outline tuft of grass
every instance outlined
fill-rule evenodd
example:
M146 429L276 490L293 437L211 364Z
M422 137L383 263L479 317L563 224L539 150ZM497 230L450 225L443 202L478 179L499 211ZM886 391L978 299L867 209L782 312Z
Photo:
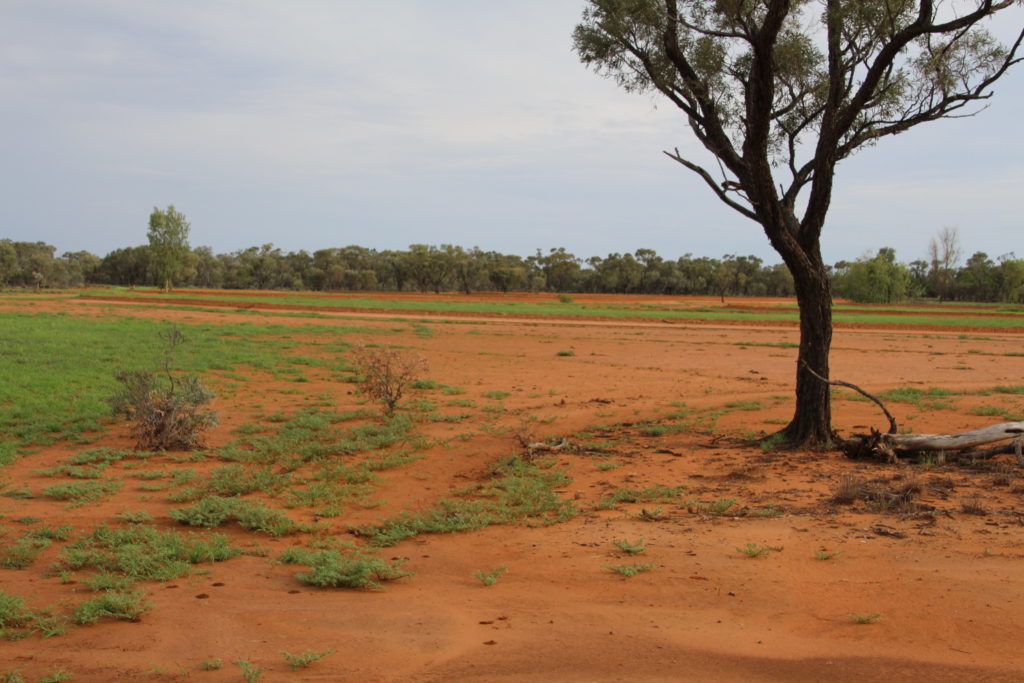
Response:
M860 478L850 475L842 475L839 479L832 495L829 500L834 503L848 505L858 500L865 495L866 487L865 482Z
M261 503L233 497L206 496L190 507L173 509L169 513L172 519L186 525L205 527L216 527L234 520L245 529L262 532L277 537L298 531L300 526L281 512L265 506Z
M827 561L835 558L845 553L843 550L833 551L829 552L822 549L816 549L815 552L815 557L820 560Z
M351 528L352 533L367 538L372 545L380 547L392 546L405 539L424 533L449 533L479 529L494 524L521 522L536 525L554 524L572 518L578 512L573 501L562 500L556 490L567 483L568 479L562 472L545 469L543 461L531 461L519 456L511 456L494 467L492 479L459 492L457 499L443 499L432 507L414 514L402 513L377 524Z
M618 548L624 552L631 555L641 553L646 550L645 539L642 537L635 542L631 542L627 539L619 539L613 540L613 544Z
M228 544L227 537L219 534L185 535L170 531L161 531L153 526L137 525L126 528L111 528L102 524L86 537L63 548L56 569L61 570L78 570L90 568L100 571L120 574L133 581L156 580L165 581L187 574L193 564L223 561L240 554L241 550Z
M620 488L603 498L598 504L599 509L610 509L621 503L646 503L653 502L667 503L676 502L686 487L670 487L659 485L638 489Z
M26 535L0 550L0 567L7 569L24 569L32 565L37 555L50 545L51 541L45 538L36 538Z
M124 510L115 515L116 518L131 524L140 524L152 522L153 518L151 514L144 510Z
M728 510L734 506L736 502L736 498L725 498L723 499L717 499L706 503L698 501L693 504L694 509L698 514L716 517L725 514Z
M84 625L94 623L100 619L105 618L130 621L138 621L143 613L149 610L153 606L143 596L140 592L127 592L105 591L93 599L83 602L75 609L73 618L76 623Z
M26 606L23 597L7 593L0 588L0 633L9 639L15 640L37 632L43 638L62 633L64 629L63 622L46 610L34 610Z
M200 668L206 671L219 670L223 665L223 661L218 658L213 658L211 659L205 660L200 664Z
M729 402L724 404L724 408L731 410L754 411L763 409L764 405L760 401L752 400L742 400Z
M510 392L500 391L488 391L481 394L486 398L497 400L501 400L510 396Z
M313 663L335 652L334 648L322 651L309 650L301 654L295 654L284 651L280 651L292 671L307 667Z
M123 482L116 480L86 480L51 486L44 489L42 493L46 496L61 501L69 501L72 507L78 507L114 494L121 488Z
M508 569L507 564L494 569L489 572L484 572L482 569L474 573L473 576L482 582L484 586L490 586L497 582L497 581Z
M749 558L755 558L768 556L773 551L782 551L781 547L764 546L751 542L742 547L737 547L736 551L747 556Z
M848 618L855 623L860 624L870 624L882 618L884 614L878 613L866 614L848 613Z
M571 357L576 355L574 350L568 349L570 350L560 350L556 352L556 356L563 357Z
M308 565L309 571L296 574L296 578L310 585L322 587L361 589L382 589L381 582L395 580L413 574L399 569L401 562L392 564L380 558L361 555L346 555L336 550L306 551L300 549L287 556L287 561Z
M238 659L235 663L240 669L244 679L248 683L255 683L260 680L264 669L255 665L244 659Z
M635 563L631 564L622 564L610 566L605 566L605 568L626 577L632 577L640 573L650 571L658 566L655 564L646 564Z

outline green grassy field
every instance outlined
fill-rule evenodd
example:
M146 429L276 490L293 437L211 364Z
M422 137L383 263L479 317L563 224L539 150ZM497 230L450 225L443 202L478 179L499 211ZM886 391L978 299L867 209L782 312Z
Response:
M54 314L2 313L0 317L2 348L0 355L0 376L12 378L0 385L0 453L61 440L90 440L89 434L100 430L111 411L105 400L114 392L116 369L157 368L164 362L165 346L157 334L169 326L158 321L130 318L93 319ZM244 322L226 325L183 325L188 342L175 354L173 365L176 370L193 373L230 373L238 368L255 369L291 379L300 376L304 367L325 362L292 353L297 344L292 338L296 334L317 336L328 351L338 352L338 368L344 368L345 335L353 332L380 334L369 328L261 325Z
M167 294L155 293L163 299L202 300L211 304L238 305L259 303L329 308L469 314L502 314L569 317L601 317L627 319L720 320L753 322L764 321L798 321L796 305L788 300L780 300L779 305L762 306L757 310L729 309L728 304L742 303L743 299L729 299L724 306L705 305L698 308L682 308L686 301L651 304L624 299L623 303L592 303L553 301L460 301L364 296L326 296L233 294L228 292L213 294L183 291ZM872 306L869 311L861 304L836 304L833 316L836 323L987 328L1024 328L1024 308L1004 305L968 307L956 304ZM106 289L87 291L90 296L112 296L137 298L143 301L153 296L153 292ZM299 315L317 315L312 312Z

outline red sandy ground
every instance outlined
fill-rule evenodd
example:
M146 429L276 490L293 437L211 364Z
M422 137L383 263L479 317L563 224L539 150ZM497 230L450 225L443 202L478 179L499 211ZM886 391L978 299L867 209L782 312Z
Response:
M558 460L573 480L562 495L575 500L584 514L551 527L499 526L462 534L421 536L382 551L384 558L406 558L415 576L387 584L385 591L320 590L296 580L296 568L259 557L238 557L168 584L145 585L154 608L137 623L99 623L52 638L0 643L0 672L21 668L29 681L62 667L78 681L242 680L239 658L265 668L261 681L566 681L795 680L1018 681L1024 679L1024 482L1017 467L957 468L857 463L834 453L764 452L728 435L771 432L790 415L795 349L770 345L796 341L796 330L763 326L462 318L432 322L426 338L389 311L386 321L361 312L318 318L255 316L254 321L296 325L358 324L396 330L387 342L411 347L429 359L431 379L468 389L464 396L482 406L495 403L484 392L506 391L505 411L485 434L480 428L495 416L476 408L465 422L420 425L419 429L435 438L473 430L478 436L432 450L416 463L382 472L380 508L356 509L326 522L343 535L346 526L429 505L451 490L485 478L494 462L519 448L513 433L528 423L536 436L570 435L587 426L637 422L670 413L676 401L701 410L743 400L719 419L714 432L646 437L630 426L608 427L593 438L613 439L617 469L598 470L594 455L559 453ZM833 348L832 375L876 392L902 385L975 391L1021 382L1020 335L918 329L893 331L838 329ZM339 411L358 407L351 385L328 382L311 370L309 384L281 383L257 374L216 404L222 420L210 443L220 445L256 412L293 411L309 396L330 392ZM161 527L170 528L169 503L126 486L113 501L68 509L49 501L0 499L5 518L38 514L49 523L89 528L125 509L147 508ZM956 396L945 410L890 404L899 421L917 432L961 431L1000 421L972 414L984 404L1022 412L1018 395ZM900 483L917 482L930 512L901 515L828 502L843 474ZM45 572L58 550L52 547L27 571L0 570L1 586L37 605L74 604L83 596ZM249 314L150 309L71 299L33 303L30 310L61 310L76 315L138 315L190 323L246 320ZM616 510L595 510L599 498L618 487L686 486L679 505L623 504ZM4 475L35 490L54 482L33 472L60 464L81 447L55 446L19 460ZM885 424L877 409L865 402L836 400L835 424L843 434ZM336 651L307 668L291 672L279 652ZM710 518L685 501L737 498L728 515ZM628 579L604 567L638 560L658 567ZM614 539L646 539L646 553L628 558L611 543ZM487 588L472 573L504 565L509 572ZM785 510L781 517L760 518L739 514L772 502ZM751 542L781 549L753 560L735 550ZM130 446L125 429L116 426L97 445ZM296 539L257 538L273 556ZM252 547L255 535L227 527L235 543ZM636 513L662 506L661 521L643 521ZM856 624L850 614L882 614L873 624ZM225 663L218 671L201 671L200 662L217 658ZM843 552L829 561L816 558L817 550ZM964 503L983 508L988 514L966 514Z

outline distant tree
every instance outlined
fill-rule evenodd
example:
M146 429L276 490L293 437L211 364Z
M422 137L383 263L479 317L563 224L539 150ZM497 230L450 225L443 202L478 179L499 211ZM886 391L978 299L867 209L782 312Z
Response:
M151 259L150 247L146 245L116 249L103 257L97 271L97 280L109 284L128 286L133 286L147 284L151 282L149 278Z
M175 280L179 278L186 265L190 250L188 240L191 226L183 214L174 209L174 205L169 205L165 211L154 207L149 219L148 237L155 278L165 291L169 291Z
M54 254L57 248L42 241L32 242L17 241L11 243L17 258L17 266L14 271L13 284L40 288L54 284L53 279L55 264Z
M957 298L975 301L994 301L998 297L999 289L999 273L996 265L985 252L975 252L957 273L955 279L955 290Z
M967 106L990 97L990 88L1016 61L1024 30L1009 49L999 44L980 24L989 17L1016 4L1018 0L964 0L952 8L932 0L824 0L820 3L777 0L588 0L582 21L574 31L574 46L582 61L611 77L629 91L657 91L678 108L696 139L714 159L704 166L676 150L667 155L700 177L723 203L760 226L793 275L800 312L800 346L797 359L794 417L779 435L792 446L828 443L833 438L829 386L815 376L828 377L832 324L830 280L820 249L820 237L829 208L837 164L861 148L926 122L963 114ZM722 171L719 179L709 169Z
M17 273L19 264L17 252L11 240L3 238L0 242L0 287L4 286L13 282Z
M954 281L956 267L961 257L961 252L958 229L953 227L944 227L939 232L929 243L929 259L931 267L929 277L933 290L941 301L949 297Z
M566 292L573 291L577 287L580 270L580 263L578 258L563 247L551 248L546 256L538 249L535 259L537 264L543 272L548 290L559 292Z
M999 257L998 276L999 299L1006 302L1019 303L1024 299L1024 260L1018 259L1011 253Z
M905 265L896 262L894 249L882 248L876 254L863 257L852 263L836 264L836 289L838 294L857 302L868 303L894 303L905 300L909 294L912 282L910 271Z
M80 286L93 281L101 263L101 258L85 250L74 252L65 252L59 260L63 265L65 273L65 286Z
M224 264L216 256L210 247L202 246L193 249L193 267L194 271L193 284L199 287L210 288L219 288L224 286Z

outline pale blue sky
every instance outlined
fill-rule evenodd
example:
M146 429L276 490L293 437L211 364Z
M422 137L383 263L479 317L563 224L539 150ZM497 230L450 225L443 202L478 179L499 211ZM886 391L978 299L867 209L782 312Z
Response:
M381 249L447 243L524 255L561 246L581 257L654 248L661 256L753 254L778 262L759 227L720 204L697 178L662 155L660 150L694 146L679 115L652 96L628 94L583 67L572 52L570 34L582 11L582 0L398 0L376 3L352 0L188 0L172 3L143 0L2 0L0 15L0 238L48 241L62 251L87 249L101 255L114 248L144 243L150 209L172 203L192 221L192 243L225 252L270 242L288 251L355 244ZM902 261L925 256L928 240L943 226L959 227L964 250L1023 254L1021 196L1024 191L1024 141L1018 112L1024 109L1024 68L1002 80L988 110L971 119L930 124L868 149L841 166L823 245L827 261L849 259L881 246L893 246Z

